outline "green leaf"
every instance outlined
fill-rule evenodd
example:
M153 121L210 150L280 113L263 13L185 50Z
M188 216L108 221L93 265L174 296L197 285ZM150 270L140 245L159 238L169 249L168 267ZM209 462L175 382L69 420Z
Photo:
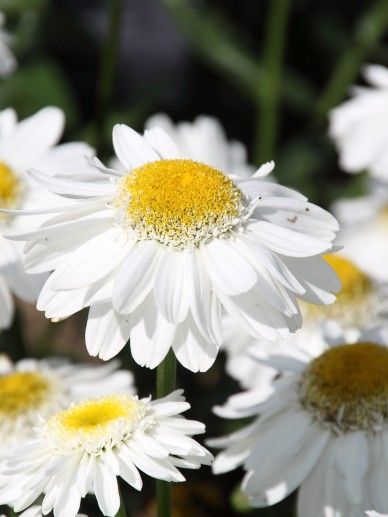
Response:
M21 66L17 72L6 80L0 83L0 108L13 107L17 110L19 117L25 117L48 105L53 105L61 108L65 111L67 123L67 127L75 124L78 119L78 113L73 95L65 77L57 65L49 61L40 61L28 66Z

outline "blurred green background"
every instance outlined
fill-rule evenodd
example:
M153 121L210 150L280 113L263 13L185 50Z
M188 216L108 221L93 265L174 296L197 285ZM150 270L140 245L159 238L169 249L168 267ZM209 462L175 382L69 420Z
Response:
M0 0L0 9L7 15L7 28L14 36L14 49L19 62L18 72L0 82L0 109L12 105L23 118L49 103L62 107L67 115L66 139L83 139L98 147L102 159L111 157L111 128L115 122L124 122L141 131L148 116L163 111L176 121L193 119L199 114L208 114L220 120L229 138L240 140L247 146L251 162L257 165L273 158L276 162L276 175L280 182L303 191L314 201L327 207L336 197L357 195L364 190L364 176L351 177L338 170L336 152L326 136L328 111L345 98L350 84L360 80L362 64L374 62L388 66L388 1L289 0L110 0ZM236 489L243 471L217 477L205 468L198 472L188 472L189 482L174 489L175 516L229 516L245 514L271 517L290 516L294 514L292 497L273 508L249 511ZM15 358L23 353L24 346L31 355L65 354L77 359L88 359L83 344L84 314L55 325L48 323L32 309L22 306L18 322L0 337L3 347ZM192 408L190 416L206 422L209 436L217 436L238 427L239 423L222 421L210 413L212 406L223 402L229 394L238 391L238 385L224 374L224 359L222 355L207 374L194 374L178 368L178 385L184 387ZM142 494L133 494L130 489L124 491L133 516L146 517L155 515L153 482L147 482ZM147 395L154 390L155 372L134 366L127 350L121 354L122 362L134 370L140 395ZM83 510L98 515L91 497ZM117 25L111 26L109 40L109 13L117 16ZM117 67L111 60L118 42ZM101 54L108 58L101 69ZM112 74L112 87L110 92L110 70Z

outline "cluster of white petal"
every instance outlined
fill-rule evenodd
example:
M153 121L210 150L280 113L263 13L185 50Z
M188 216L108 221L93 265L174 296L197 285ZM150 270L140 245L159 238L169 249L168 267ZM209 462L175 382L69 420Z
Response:
M7 415L3 408L4 404L0 404L1 415L0 422L0 444L2 450L15 445L20 445L23 441L32 437L34 433L34 427L40 422L41 418L46 417L63 408L75 401L81 400L86 397L99 396L110 394L135 393L134 378L130 371L118 369L119 365L118 361L114 361L101 365L95 366L84 363L73 363L65 359L49 358L38 360L30 358L21 360L14 364L3 355L0 359L0 394L2 380L11 378L20 373L29 373L38 376L47 386L47 390L39 403L31 407L27 405L22 407L17 413ZM15 397L16 393L9 390L2 396ZM24 386L20 386L21 393Z
M42 512L46 514L53 510L55 517L75 517L79 509L81 500L88 493L94 493L102 513L108 516L115 516L120 506L117 477L121 477L131 486L137 490L142 490L142 481L139 470L154 478L169 481L180 482L186 480L178 468L196 469L211 462L213 456L190 436L205 432L203 423L183 418L181 413L191 408L182 395L182 391L175 391L166 397L152 401L148 399L142 399L138 402L144 410L141 417L134 425L131 433L124 433L119 441L113 441L107 436L106 446L93 454L81 448L60 448L55 437L44 424L36 430L36 435L33 440L11 450L3 455L4 465L0 485L0 503L12 506L17 513L29 506L43 493ZM117 428L125 421L119 420Z

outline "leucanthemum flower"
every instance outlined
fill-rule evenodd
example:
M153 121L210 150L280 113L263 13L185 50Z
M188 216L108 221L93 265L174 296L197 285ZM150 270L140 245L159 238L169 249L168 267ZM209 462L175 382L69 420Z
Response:
M14 364L3 355L0 359L0 446L2 450L15 444L19 444L33 435L33 427L39 422L40 418L48 416L71 403L85 397L103 395L109 393L135 393L132 373L124 370L119 370L117 361L97 366L72 363L66 360L58 359L24 359Z
M8 32L4 29L5 22L5 18L4 14L0 11L0 77L4 77L14 72L17 67L17 62L15 57L10 47L12 42L12 38Z
M374 181L369 181L366 195L350 199L338 199L333 206L333 211L341 223L341 229L339 241L344 247L343 254L352 260L377 280L384 282L388 281L388 270L387 266L388 256L388 187L385 183Z
M340 157L340 166L349 173L356 173L368 170L373 177L388 180L388 135L386 129L386 115L388 111L388 69L378 65L368 65L363 69L363 74L370 87L353 87L352 98L330 112L329 134L336 144Z
M214 472L219 473L228 471L242 465L245 471L242 487L252 506L263 507L277 503L299 487L298 517L360 517L370 508L385 512L388 507L388 493L386 486L388 470L388 335L382 327L361 334L359 341L349 344L337 325L329 324L326 329L330 343L320 355L310 357L305 353L290 347L290 353L272 357L266 361L281 374L272 384L272 392L268 397L254 398L235 397L230 399L225 407L216 410L227 418L256 417L251 424L228 436L211 441L211 445L225 449L214 460Z
M258 361L257 358L264 358L269 354L280 354L291 347L310 350L315 353L320 353L325 345L321 329L322 324L328 321L335 322L341 326L349 343L357 340L362 329L369 328L385 322L387 313L387 288L363 271L353 262L344 256L342 249L341 252L323 257L337 274L341 284L341 288L334 303L330 305L314 305L303 302L301 306L303 318L303 327L294 334L275 342L255 338L238 328L228 314L224 319L224 342L222 346L227 355L226 369L229 374L241 383L242 387L249 389L265 389L277 373L274 369Z
M26 274L21 264L23 244L16 242L12 242L4 238L4 234L20 231L29 231L45 220L44 216L28 217L28 211L42 206L49 207L58 206L58 202L64 204L63 200L38 186L27 174L27 169L35 166L59 178L66 177L93 175L94 171L88 164L85 157L93 155L93 149L84 143L78 142L56 145L62 135L64 124L64 113L57 108L49 107L41 110L34 115L18 122L15 110L9 109L0 112L0 209L16 210L23 209L27 211L25 217L13 218L8 214L0 213L0 329L7 327L11 324L14 307L12 296L14 294L26 302L32 303L36 301L47 275L38 274L34 275Z
M43 493L42 511L46 514L53 510L55 517L74 517L78 512L81 499L89 492L94 493L102 513L107 516L115 516L121 506L116 477L121 477L135 489L142 490L142 481L139 470L157 479L178 482L186 480L178 468L198 469L202 464L210 464L212 455L190 436L205 432L203 423L184 419L181 414L190 407L179 390L163 398L153 401L129 395L115 395L81 401L50 417L36 431L36 438L29 443L8 452L3 456L6 466L0 482L0 502L8 505L19 511L25 509Z
M109 359L118 353L130 338L132 355L141 366L156 367L172 347L181 364L193 371L206 371L215 360L222 339L221 314L222 307L250 334L271 339L282 337L302 325L297 298L316 303L331 303L338 286L337 278L319 254L330 249L339 224L328 212L308 202L302 195L284 187L260 179L273 170L273 163L266 164L250 179L234 180L212 166L185 158L161 129L146 131L143 137L125 125L117 125L113 132L114 148L127 173L104 168L97 159L93 161L101 173L101 182L60 180L37 171L30 171L36 181L65 198L79 198L78 202L60 212L36 231L21 233L14 239L27 240L25 266L30 273L54 270L41 292L37 306L50 318L62 318L90 306L86 335L86 345L91 355Z

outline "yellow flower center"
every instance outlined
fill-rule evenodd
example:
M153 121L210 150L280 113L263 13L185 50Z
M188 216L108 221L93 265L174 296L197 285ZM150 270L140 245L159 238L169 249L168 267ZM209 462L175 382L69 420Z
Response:
M358 429L372 429L380 425L388 415L388 349L378 344L363 342L350 345L342 345L328 350L311 362L304 372L301 385L301 399L304 405L322 420L333 423L343 430Z
M341 284L341 288L334 303L329 305L320 305L304 304L304 306L307 316L333 319L339 321L345 325L356 326L362 325L364 320L371 317L374 291L372 279L357 267L352 261L340 255L336 254L334 255L325 255L324 258L334 270L340 279Z
M14 206L18 199L20 194L20 182L19 180L11 168L4 162L0 162L0 208L9 208Z
M9 374L0 377L0 417L15 417L20 414L39 407L46 399L49 389L49 383L41 374L34 372L17 372Z
M111 448L119 444L124 438L130 434L147 411L145 404L134 396L124 395L112 395L96 399L87 400L72 405L68 408L59 412L48 419L45 425L47 437L51 440L55 448L63 451L76 450L93 454L97 454L108 447Z
M186 245L190 243L197 244L207 238L227 231L234 225L242 209L242 193L227 176L211 166L190 160L172 159L148 163L132 171L122 179L114 205L121 210L122 217L126 224L135 231L141 239L156 239L162 242L176 246Z

